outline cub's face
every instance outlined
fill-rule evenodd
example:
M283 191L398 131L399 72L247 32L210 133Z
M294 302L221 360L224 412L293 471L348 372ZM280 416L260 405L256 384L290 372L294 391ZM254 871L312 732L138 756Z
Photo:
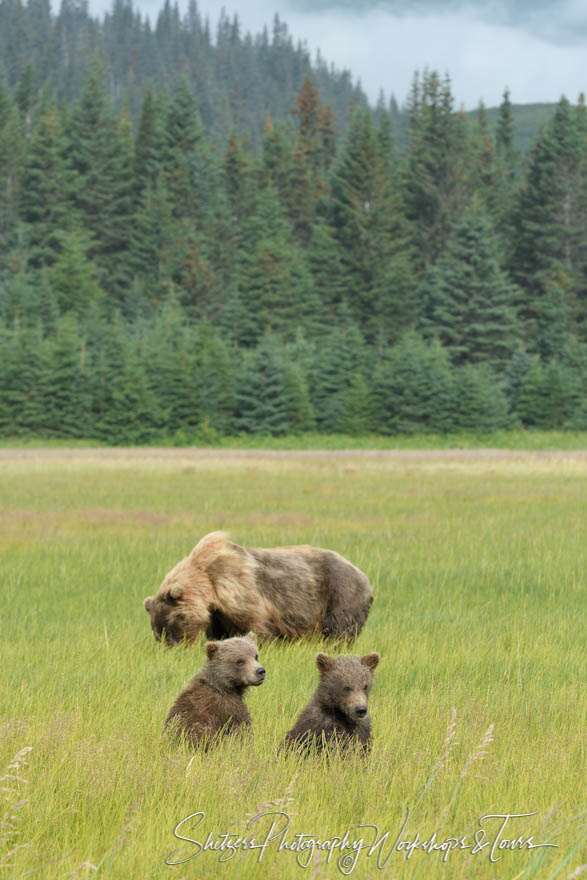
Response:
M259 661L257 647L254 639L254 635L251 631L246 637L235 637L220 641L207 642L205 648L209 664L225 684L238 688L261 685L266 678L266 671Z
M373 672L379 662L379 654L374 652L361 658L356 656L344 655L334 658L320 652L315 659L321 676L319 687L321 698L330 709L335 709L341 712L353 721L359 721L367 717L368 707L368 700L373 681Z
M175 646L185 638L189 642L193 641L201 631L206 629L211 618L205 603L191 596L189 603L184 600L182 586L176 582L169 583L165 581L155 596L146 598L143 603L145 610L149 613L152 630L157 640L164 639L166 646L171 647Z

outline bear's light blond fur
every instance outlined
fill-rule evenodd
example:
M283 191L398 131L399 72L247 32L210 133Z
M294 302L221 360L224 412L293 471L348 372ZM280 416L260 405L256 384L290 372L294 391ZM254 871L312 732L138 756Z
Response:
M158 639L164 636L167 645L173 646L183 639L193 641L202 630L212 639L242 635L253 629L260 637L282 636L294 639L317 632L327 637L354 638L364 624L372 601L370 584L364 573L334 551L304 545L265 549L246 549L230 541L224 532L213 532L200 540L191 553L169 572L155 595L144 600L144 607L150 615L153 632Z

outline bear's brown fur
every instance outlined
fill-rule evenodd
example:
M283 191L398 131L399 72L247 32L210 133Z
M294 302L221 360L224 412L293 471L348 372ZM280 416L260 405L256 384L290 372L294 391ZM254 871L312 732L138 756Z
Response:
M246 549L231 542L223 532L213 532L201 539L192 552L169 572L155 595L144 600L144 607L150 615L153 632L159 640L163 635L168 646L175 645L184 638L192 642L202 630L212 639L241 635L252 629L261 637L283 636L293 638L319 633L326 637L354 638L361 629L367 617L372 600L371 588L366 575L336 552L304 545L266 549Z
M345 748L354 743L358 745L366 752L370 749L371 739L370 719L367 713L369 696L373 680L373 673L380 660L379 654L374 652L363 657L344 655L333 658L324 653L317 653L316 663L320 673L319 684L310 701L299 717L293 728L286 735L279 748L293 748L306 753L312 749L320 751L325 748Z
M219 733L233 733L244 727L249 729L251 724L249 713L243 698L246 687L261 685L265 679L265 670L258 661L258 655L253 632L242 638L232 638L219 642L208 642L205 646L208 663L194 677L176 699L165 721L164 730L171 725L177 733L183 732L185 739L193 745L203 744L206 748Z

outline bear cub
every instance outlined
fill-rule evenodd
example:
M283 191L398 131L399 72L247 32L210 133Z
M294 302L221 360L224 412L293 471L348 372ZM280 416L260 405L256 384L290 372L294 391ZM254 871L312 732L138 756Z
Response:
M259 662L254 633L249 632L247 636L230 638L219 642L214 641L206 643L205 648L208 662L194 677L176 699L165 721L164 730L172 724L178 734L182 732L189 743L194 746L203 744L206 749L218 734L232 733L244 729L250 729L251 721L243 696L247 687L262 685L267 673Z
M319 684L312 698L282 742L280 748L293 748L297 751L307 752L314 748L320 751L325 748L339 747L344 748L355 743L366 752L370 749L371 739L370 720L368 714L368 699L373 680L373 673L380 660L379 654L374 652L362 657L343 655L333 658L324 653L317 653L316 662L320 675Z

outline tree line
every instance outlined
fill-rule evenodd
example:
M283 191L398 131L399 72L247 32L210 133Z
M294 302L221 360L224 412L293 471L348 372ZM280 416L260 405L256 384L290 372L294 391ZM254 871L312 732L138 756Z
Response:
M67 104L79 98L96 52L103 60L107 72L105 83L108 95L119 112L125 106L134 125L138 121L146 87L158 92L173 92L180 78L184 79L195 96L205 130L223 147L233 128L247 135L256 150L262 139L266 113L279 120L287 118L293 94L298 90L305 72L310 74L326 103L331 106L339 131L345 128L350 101L366 103L365 95L346 70L337 70L319 55L312 57L305 44L293 40L284 21L276 14L269 27L254 35L245 31L236 13L229 17L223 9L216 23L201 14L195 0L189 0L182 15L176 2L164 0L153 21L129 0L112 0L111 8L101 19L90 15L87 0L60 0L53 15L50 0L0 0L0 66L8 88L17 90L21 105L30 105L41 88Z
M415 77L406 108L406 141L397 138L389 108L355 102L343 137L310 74L303 74L283 122L267 116L259 149L236 128L221 146L205 127L192 86L183 78L170 91L145 90L136 125L125 108L118 111L107 89L108 67L95 57L77 100L60 100L46 88L0 85L0 434L92 437L109 442L136 442L240 432L281 434L309 430L350 433L479 430L516 425L586 428L587 132L583 100L574 107L563 97L524 164L515 153L513 111L506 91L494 131L482 105L473 121L455 109L449 81L428 70Z

